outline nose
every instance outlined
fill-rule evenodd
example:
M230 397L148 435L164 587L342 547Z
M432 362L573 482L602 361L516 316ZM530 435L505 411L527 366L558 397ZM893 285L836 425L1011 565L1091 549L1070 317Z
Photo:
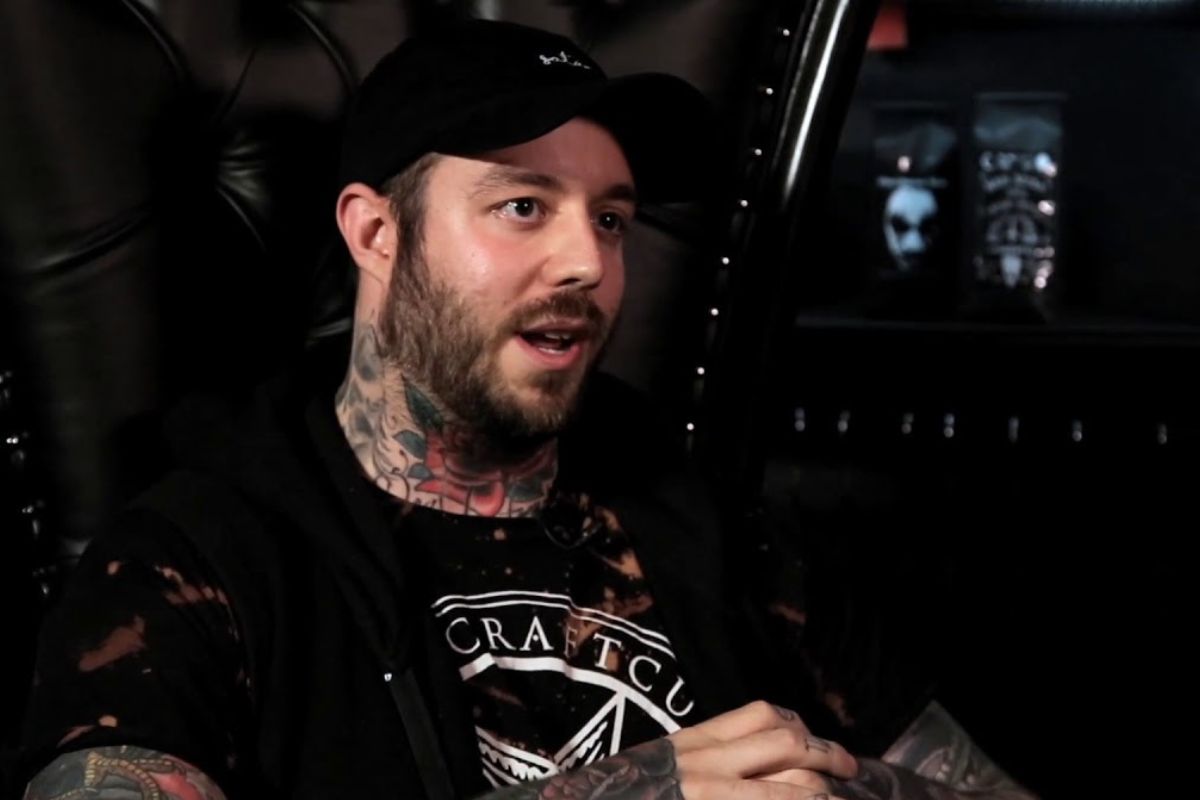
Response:
M555 288L589 289L599 285L605 275L611 246L602 241L588 212L581 210L560 214L554 228L554 233L549 242L550 252L544 263L543 278L547 284Z

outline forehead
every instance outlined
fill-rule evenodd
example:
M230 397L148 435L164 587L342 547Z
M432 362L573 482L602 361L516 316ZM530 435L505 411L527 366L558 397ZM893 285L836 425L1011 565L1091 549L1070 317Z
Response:
M615 138L605 127L578 116L539 138L512 146L467 157L447 156L440 161L436 171L444 181L465 184L485 190L493 183L502 189L506 176L514 178L523 174L551 178L562 188L585 191L589 193L611 193L614 188L627 187L632 195L634 179L624 152Z

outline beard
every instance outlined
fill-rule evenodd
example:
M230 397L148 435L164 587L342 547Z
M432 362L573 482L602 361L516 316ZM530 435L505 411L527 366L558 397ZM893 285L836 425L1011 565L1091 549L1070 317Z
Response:
M585 326L585 343L595 348L606 340L610 324L606 316L585 291L567 290L520 306L496 327L488 330L466 297L434 279L420 246L397 255L381 317L380 334L383 360L428 392L455 420L484 438L477 444L500 453L526 450L559 434L569 423L577 407L582 386L598 358L596 352L584 369L544 370L506 379L498 360L501 348L519 333L548 318L571 321Z

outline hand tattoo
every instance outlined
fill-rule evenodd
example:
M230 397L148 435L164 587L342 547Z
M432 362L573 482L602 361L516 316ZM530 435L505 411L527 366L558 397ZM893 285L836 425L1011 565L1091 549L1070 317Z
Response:
M791 722L797 720L798 716L794 711L774 704L772 707L781 719L787 722Z
M832 747L830 742L821 738L813 736L806 736L806 743L809 749L826 754L832 753Z

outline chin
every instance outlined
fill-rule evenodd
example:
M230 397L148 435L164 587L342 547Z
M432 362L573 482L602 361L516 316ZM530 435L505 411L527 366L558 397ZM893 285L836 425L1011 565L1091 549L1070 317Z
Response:
M519 427L531 435L555 435L562 431L573 418L581 392L582 379L571 380L569 385L548 388L536 386L526 386L516 392L509 394L508 403L512 416L520 419Z

